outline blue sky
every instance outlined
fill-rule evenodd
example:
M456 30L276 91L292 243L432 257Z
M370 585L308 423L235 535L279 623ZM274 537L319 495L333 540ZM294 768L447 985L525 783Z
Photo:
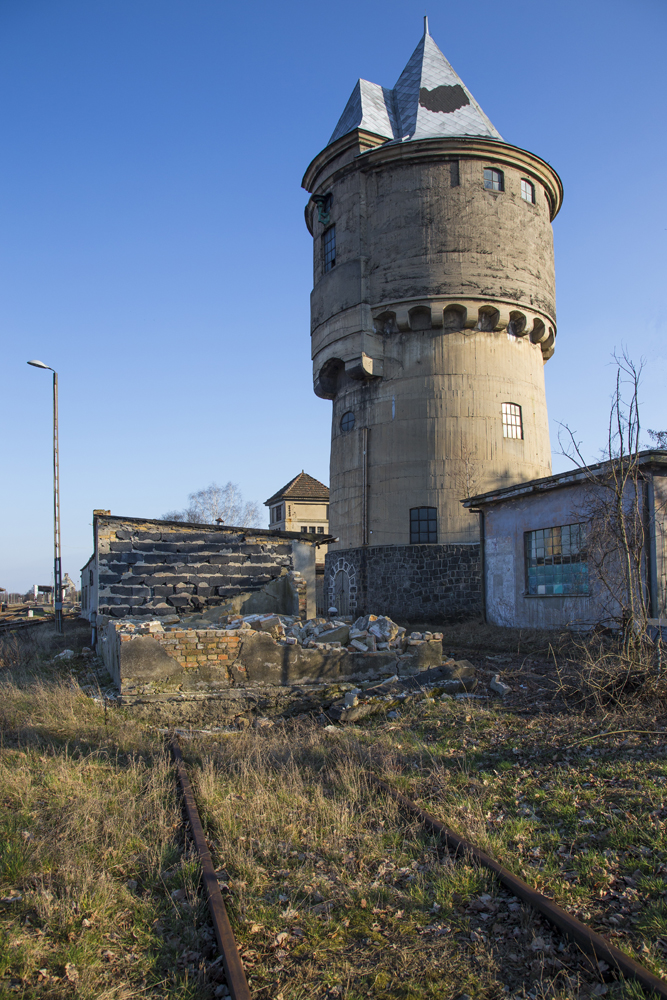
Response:
M51 375L25 365L34 356L59 369L64 570L75 576L91 552L91 509L151 518L185 504L188 493L214 480L238 482L247 498L262 502L302 468L328 482L330 404L313 396L309 346L310 239L303 221L302 172L330 135L359 75L391 87L419 40L426 11L433 37L504 137L550 161L564 179L565 201L555 225L559 337L546 377L554 452L559 419L575 426L591 459L603 444L613 375L609 355L624 343L633 357L648 358L642 391L644 426L666 429L665 250L667 238L664 50L667 10L663 0L432 3L427 9L412 0L340 0L336 5L299 2L241 4L196 0L0 0L0 387L3 429L0 537L0 584L14 590L51 580Z

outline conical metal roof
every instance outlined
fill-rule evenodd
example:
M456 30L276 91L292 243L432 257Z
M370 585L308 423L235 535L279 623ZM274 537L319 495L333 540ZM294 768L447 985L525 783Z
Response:
M441 137L479 136L501 140L502 138L438 47L428 31L428 21L426 17L424 34L393 89L390 90L364 80L359 80L331 137L330 143L356 128L361 128L394 141Z

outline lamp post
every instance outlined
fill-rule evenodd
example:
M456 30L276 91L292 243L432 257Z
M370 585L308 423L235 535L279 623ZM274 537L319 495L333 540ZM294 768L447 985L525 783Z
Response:
M32 360L27 362L30 366L53 371L53 468L54 490L54 598L55 626L57 634L63 634L62 595L61 548L60 517L59 477L58 428L58 374L54 369L38 360Z

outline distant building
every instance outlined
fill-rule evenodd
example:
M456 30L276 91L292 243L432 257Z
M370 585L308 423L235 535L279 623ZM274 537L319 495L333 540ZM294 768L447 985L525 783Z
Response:
M295 477L264 503L269 508L270 530L292 531L306 534L329 535L329 488L303 471ZM324 613L324 576L325 558L328 547L325 543L316 548L317 602L318 613Z

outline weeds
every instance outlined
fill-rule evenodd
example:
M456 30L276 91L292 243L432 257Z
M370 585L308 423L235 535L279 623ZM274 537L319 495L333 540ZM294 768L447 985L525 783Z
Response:
M618 713L632 713L638 705L650 703L656 710L667 706L667 675L661 670L661 640L655 645L646 635L643 641L638 641L628 650L626 641L619 636L601 637L594 634L590 636L574 638L572 651L566 661L557 667L559 694L565 702L576 708L603 715L611 710Z

